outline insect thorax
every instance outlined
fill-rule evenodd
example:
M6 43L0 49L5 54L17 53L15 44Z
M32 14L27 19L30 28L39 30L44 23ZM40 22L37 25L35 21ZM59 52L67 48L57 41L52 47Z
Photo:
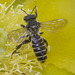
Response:
M30 35L33 35L38 34L40 26L39 22L38 22L35 20L31 20L31 22L30 20L26 26Z

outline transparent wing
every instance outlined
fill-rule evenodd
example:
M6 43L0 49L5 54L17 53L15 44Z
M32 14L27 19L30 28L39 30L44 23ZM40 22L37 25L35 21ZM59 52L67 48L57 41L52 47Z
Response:
M16 42L14 43L23 42L21 41L25 40L25 38L21 38L24 36L28 34L27 29L25 28L19 28L21 29L14 30L8 33L8 41L11 42Z
M59 29L64 26L66 26L64 25L68 22L64 19L56 19L49 21L45 22L41 22L40 24L41 28L42 28L47 31L52 32L53 32Z

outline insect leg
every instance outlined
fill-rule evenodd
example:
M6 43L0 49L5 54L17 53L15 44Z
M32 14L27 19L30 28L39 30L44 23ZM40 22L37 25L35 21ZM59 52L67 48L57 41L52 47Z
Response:
M31 41L31 37L29 37L29 40L25 40L20 44L17 46L16 45L16 50L12 52L11 57L12 59L12 56L15 52L16 54L16 52L22 45L30 42Z
M25 40L21 43L22 45L30 42L31 41L31 37L29 37L29 40Z
M44 43L46 43L46 48L48 46L48 42L43 38Z
M20 25L24 28L26 27L22 24Z

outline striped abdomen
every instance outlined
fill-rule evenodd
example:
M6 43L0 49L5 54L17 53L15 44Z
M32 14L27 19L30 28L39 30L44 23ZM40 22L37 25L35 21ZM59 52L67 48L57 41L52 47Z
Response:
M36 56L37 56L37 59L43 63L43 61L44 63L47 58L46 54L47 52L46 45L45 47L44 42L42 38L38 35L32 39L32 46Z

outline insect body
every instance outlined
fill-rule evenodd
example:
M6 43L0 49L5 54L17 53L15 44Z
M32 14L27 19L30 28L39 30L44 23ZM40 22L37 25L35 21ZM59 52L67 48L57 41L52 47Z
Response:
M47 48L45 47L48 45L47 41L39 36L40 35L37 35L33 37L32 40L32 46L37 57L39 61L43 62L41 63L45 62L46 57L47 58L46 54L47 52ZM45 45L44 43L46 43L46 46Z
M67 20L61 19L56 19L51 21L45 22L39 22L36 20L37 16L37 11L36 6L35 6L30 14L28 14L22 9L20 9L26 13L28 15L24 17L24 21L28 23L27 24L26 26L22 25L21 26L22 28L15 30L14 30L8 34L8 37L9 41L13 41L13 38L15 42L21 42L21 45L20 43L17 47L16 45L16 49L13 53L12 51L12 55L24 44L28 43L32 41L32 45L34 52L37 57L38 60L43 63L43 61L44 63L47 58L47 54L46 56L47 52L47 48L48 44L46 40L39 35L44 33L43 32L39 32L40 28L40 27L46 30L47 32L47 30L50 31L58 30L60 28L65 25L66 21ZM32 13L34 10L35 8L35 15L32 14ZM29 37L29 40L26 39L26 37Z

